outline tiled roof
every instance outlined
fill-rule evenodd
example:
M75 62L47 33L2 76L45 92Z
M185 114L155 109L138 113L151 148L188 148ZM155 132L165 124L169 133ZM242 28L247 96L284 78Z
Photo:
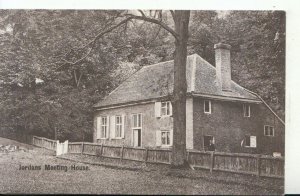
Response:
M101 107L146 100L153 99L166 96L171 94L173 90L173 83L174 81L173 76L174 60L143 67L122 83L106 97L93 106L96 107ZM216 77L216 70L213 66L196 54L194 54L187 57L186 73L187 79L187 92L192 92L196 94L212 95L217 96L228 97L259 101L257 97L247 91L232 80L232 92L222 91L221 86L218 85Z

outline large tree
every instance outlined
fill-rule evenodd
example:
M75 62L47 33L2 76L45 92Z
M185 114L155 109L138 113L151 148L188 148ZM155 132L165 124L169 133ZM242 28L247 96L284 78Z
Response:
M187 47L189 33L189 25L190 11L182 11L180 10L170 11L174 24L174 28L172 28L163 21L163 11L151 11L147 14L141 10L138 10L139 14L134 13L130 13L127 11L120 13L119 18L124 18L119 22L109 27L100 32L96 37L79 49L84 51L82 55L78 58L73 60L63 59L65 63L64 66L70 65L74 66L82 63L90 53L98 40L119 27L128 25L128 22L134 20L138 20L156 24L171 34L174 38L175 49L174 54L174 84L172 97L173 115L173 136L172 159L171 163L174 167L183 166L187 164L186 157L186 93L187 89L186 76L186 69Z

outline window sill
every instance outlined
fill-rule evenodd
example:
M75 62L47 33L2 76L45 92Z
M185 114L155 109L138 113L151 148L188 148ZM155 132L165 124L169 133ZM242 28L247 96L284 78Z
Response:
M161 148L171 148L173 146L171 145L161 145Z
M245 146L243 147L248 148L255 148L257 147Z
M204 114L208 114L208 115L212 113L210 112L204 112Z
M117 140L126 139L121 137L117 137L115 138L110 138L113 139Z
M161 115L160 119L161 118L170 117L172 117L172 115Z

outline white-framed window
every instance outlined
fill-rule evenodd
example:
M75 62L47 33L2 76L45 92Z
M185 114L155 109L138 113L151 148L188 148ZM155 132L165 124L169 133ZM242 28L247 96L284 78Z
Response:
M136 114L133 114L132 117L133 122L132 127L133 129L137 129L142 127L142 114L140 113Z
M142 145L142 114L140 113L136 113L138 114L132 114L132 143L134 147L141 147Z
M168 116L172 115L172 111L171 110L172 106L170 101L165 101L167 102L161 102L161 116Z
M267 136L274 136L274 127L273 126L265 125L264 128L264 135Z
M171 135L170 131L168 131L162 130L161 133L161 145L164 146L170 146L171 144Z
M123 125L123 119L121 115L117 115L115 118L115 132L116 130L115 135L116 138L120 138L122 137Z
M211 101L209 100L204 100L204 113L209 114L211 114Z
M168 147L172 146L173 142L173 130L157 130L156 133L156 146L164 147Z
M244 117L250 117L250 105L246 104L243 104L243 111Z
M245 140L245 147L250 147L255 148L256 146L256 136L254 136L246 135Z
M108 138L108 124L109 126L108 117L106 116L102 116L100 117L101 119L101 123L100 128L101 126L100 133L100 137L101 139L105 139Z
M165 101L163 102L155 102L155 117L159 118L165 116L171 116L172 114L172 105L170 101Z

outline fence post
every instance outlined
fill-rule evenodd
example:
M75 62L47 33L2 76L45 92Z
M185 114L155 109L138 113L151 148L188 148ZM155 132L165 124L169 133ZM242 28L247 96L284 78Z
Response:
M212 150L211 155L211 161L210 172L212 173L214 166L214 153Z
M100 157L102 157L103 151L103 144L101 144L100 153Z
M122 162L123 158L124 145L122 145L121 150L121 155L120 159Z
M41 147L44 148L44 138L42 136L42 143L41 141L42 145Z
M81 154L83 154L84 150L84 142L82 142L81 150Z
M260 155L257 155L257 177L260 177L260 170L261 160Z
M147 163L148 157L148 148L146 148L145 155L145 163Z

